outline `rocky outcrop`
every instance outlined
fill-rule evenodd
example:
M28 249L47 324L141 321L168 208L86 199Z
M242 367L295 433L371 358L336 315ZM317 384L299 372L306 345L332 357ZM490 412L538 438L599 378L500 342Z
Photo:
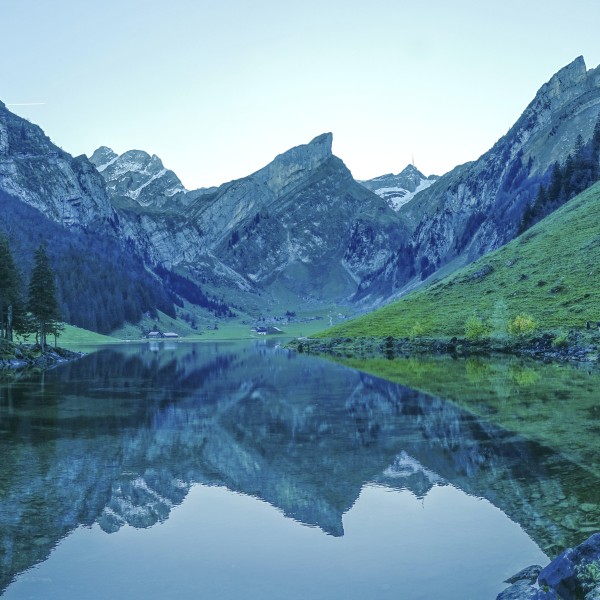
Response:
M78 352L74 352L63 348L47 346L43 352L39 345L27 344L16 344L0 338L0 374L7 375L6 370L18 370L30 367L47 368L82 357L84 353Z
M38 126L30 123L7 110L4 104L0 103L0 190L23 201L36 208L47 217L68 227L81 228L100 228L110 235L114 235L116 215L106 190L103 179L85 156L74 158L54 145Z
M600 587L600 532L594 534L575 548L568 548L543 569L537 565L524 569L506 581L513 584L497 596L497 600L515 600L531 598L533 600L595 600L599 597Z

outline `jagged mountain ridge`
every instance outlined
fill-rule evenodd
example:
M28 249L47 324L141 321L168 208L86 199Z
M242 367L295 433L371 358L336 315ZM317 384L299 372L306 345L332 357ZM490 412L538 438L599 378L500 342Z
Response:
M534 198L542 182L547 182L551 168L556 161L562 163L574 149L579 135L585 140L590 139L600 112L600 68L587 70L582 56L556 73L539 91L512 128L487 152L477 160L457 167L441 178L398 211L411 229L416 269L422 280L446 265L447 273L505 244L516 236L526 207ZM381 296L388 298L394 289L402 291L408 288L402 276L403 264L397 271L394 264L387 265L385 271L377 274L364 286L371 293L377 287Z
M399 218L373 219L373 198L366 200L371 219L336 213L340 203L331 202L330 186L338 193L351 175L342 164L335 167L327 135L283 154L255 174L213 189L186 193L186 219L171 214L170 219L179 219L178 237L186 242L182 258L172 263L193 271L196 277L209 278L216 293L226 278L228 286L257 291L266 286L275 289L275 296L302 295L322 302L333 297L339 302L357 301L365 307L381 304L408 291L441 268L448 273L511 240L516 235L525 210L556 160L562 162L575 146L578 134L588 140L600 109L600 90L598 69L587 72L583 58L579 57L545 83L515 125L479 160L459 166L441 178L426 177L411 165L397 175L390 174L359 183L380 196ZM145 229L164 246L159 253L152 239L144 245L156 261L171 261L176 257L165 241L170 237L158 218L143 215ZM316 193L324 202L305 203L292 198L294 189L302 198ZM337 236L328 231L321 237L316 227L333 223L339 228ZM281 222L263 219L272 205ZM310 221L309 213L329 214L331 218ZM292 225L289 209L303 225L303 230ZM323 291L329 280L334 280L334 296ZM277 212L278 199L283 197L288 211ZM189 227L192 220L200 234L196 236ZM360 197L355 188L351 195L356 201ZM340 260L340 244L347 246ZM331 171L325 177L325 161ZM284 164L295 165L288 173ZM328 184L317 186L317 178Z
M102 146L93 153L90 160L101 174L106 182L107 188L114 202L116 197L123 196L136 201L143 206L163 206L171 201L172 197L186 191L183 185L174 172L165 168L160 159L155 155L151 156L144 151L132 150L119 155L109 148Z
M92 156L101 173L84 157L73 158L52 144L39 128L0 107L0 189L41 211L46 217L67 227L93 231L111 237L152 269L158 266L179 271L211 294L256 314L278 307L359 303L364 308L384 303L410 289L439 269L452 270L514 238L522 214L554 161L564 159L580 134L587 139L600 109L599 69L587 72L583 58L578 58L545 83L514 127L477 161L458 167L418 193L422 173L408 168L406 190L415 185L414 197L395 212L387 203L397 201L380 191L390 184L389 175L373 180L383 199L355 181L341 160L332 154L330 133L283 153L258 172L215 188L186 191L175 174L165 169L159 158L138 150L118 155L105 146Z
M126 320L138 321L146 311L153 313L158 309L175 316L173 299L157 277L146 270L142 257L121 241L119 217L110 200L103 179L84 155L74 158L53 144L40 128L13 114L0 102L0 234L7 234L16 263L26 282L32 267L34 251L41 242L46 243L53 267L58 276L58 300L62 318L73 324L107 334Z
M116 215L106 190L103 179L85 156L73 157L53 144L40 128L19 117L8 110L4 103L0 102L0 190L33 206L50 219L68 227L101 227L108 233L115 233Z
M349 301L356 291L358 282L374 269L380 268L406 236L406 229L396 214L382 199L356 182L341 160L332 154L332 135L327 133L279 155L268 165L251 175L214 188L177 193L170 204L143 202L134 197L124 177L119 180L120 197L113 197L125 235L153 262L184 271L216 294L234 302L242 294L244 303L255 306L285 302L289 306L308 301L318 304ZM110 165L100 171L111 187L111 165L118 165L119 159L99 148L95 162L108 161ZM137 202L121 203L120 198L126 195Z
M387 202L390 207L396 211L409 202L416 196L416 194L431 186L440 177L433 175L427 177L421 173L414 165L409 164L404 170L397 174L390 173L368 180L358 181L364 186L378 195Z

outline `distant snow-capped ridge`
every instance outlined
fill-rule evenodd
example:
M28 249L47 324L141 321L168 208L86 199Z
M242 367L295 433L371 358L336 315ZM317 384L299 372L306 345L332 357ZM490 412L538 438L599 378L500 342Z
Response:
M432 175L427 177L420 172L415 166L411 164L398 174L387 174L369 180L359 181L363 186L372 191L382 198L393 210L397 211L403 206L409 202L420 192L431 186L439 177Z
M106 146L102 146L93 153L90 160L105 179L108 189L115 195L125 196L137 202L144 207L153 204L163 205L170 197L186 191L183 185L174 172L165 168L160 158L140 150L131 150L119 155Z

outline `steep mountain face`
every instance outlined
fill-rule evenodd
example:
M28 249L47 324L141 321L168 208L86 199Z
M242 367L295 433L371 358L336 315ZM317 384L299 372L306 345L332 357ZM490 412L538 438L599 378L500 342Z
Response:
M185 192L185 188L174 172L165 168L159 158L155 155L151 156L144 151L132 150L118 156L112 149L103 146L97 149L89 159L103 176L114 203L116 198L123 197L133 200L143 206L153 206L162 207L168 204L175 195Z
M121 160L105 149L96 150L94 161L105 167L100 172L106 179L119 212L121 226L126 235L151 262L185 272L217 294L250 308L275 302L292 306L309 301L317 303L348 302L356 291L359 281L381 267L408 234L400 218L382 199L356 182L341 160L332 155L332 134L323 134L307 144L296 147L276 157L269 165L249 176L212 189L176 193L168 204L161 199L140 203L139 180L123 177L112 187L114 168ZM127 197L134 202L122 203L122 197Z
M413 199L415 195L431 186L439 177L432 175L428 177L424 175L413 165L409 165L397 175L392 174L392 173L380 176L370 180L358 181L364 186L375 193L387 202L391 209L398 210Z
M54 145L39 127L13 114L0 101L0 190L36 208L47 217L68 227L101 227L111 233L115 231L115 212L107 194L103 179L84 155L74 158Z
M85 156L74 158L54 145L39 127L13 114L0 102L0 233L7 234L13 254L26 283L32 264L33 253L40 243L45 243L58 281L58 299L62 318L73 324L107 333L126 321L138 321L146 310L153 312L158 308L174 316L172 300L158 279L147 271L140 256L120 243L119 218L110 200L102 177Z
M532 202L542 182L548 181L552 165L556 162L563 163L576 146L578 135L585 141L591 138L600 110L600 68L587 71L583 58L579 57L552 77L538 92L536 96L510 131L495 144L493 148L476 161L458 167L442 177L429 188L419 193L413 201L401 207L399 213L411 227L415 266L422 279L451 262L449 269L458 267L504 244L516 236L526 206ZM390 264L362 286L371 291L377 289L385 297L396 288L405 289L407 283L403 276L404 267L401 260Z

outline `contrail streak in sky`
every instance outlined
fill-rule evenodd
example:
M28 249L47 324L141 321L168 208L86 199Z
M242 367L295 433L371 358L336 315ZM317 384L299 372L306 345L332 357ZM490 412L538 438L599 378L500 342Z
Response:
M43 102L32 102L30 103L7 103L6 106L35 106L44 105L47 103Z

